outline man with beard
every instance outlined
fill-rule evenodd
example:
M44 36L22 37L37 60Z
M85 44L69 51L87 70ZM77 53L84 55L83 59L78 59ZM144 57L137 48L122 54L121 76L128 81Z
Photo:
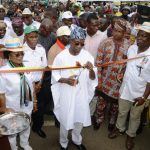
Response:
M146 22L142 24L144 25L139 26L139 30L137 36L137 44L131 46L128 51L127 55L128 59L136 57L144 56L142 58L128 62L120 91L119 108L119 112L116 124L116 127L113 132L112 132L107 136L110 138L116 138L119 134L125 132L125 130L127 135L126 142L126 147L128 150L132 150L134 146L134 139L136 136L136 132L140 124L140 117L146 104L148 101L150 93L150 77L149 79L150 70L150 22ZM127 129L126 127L126 122L128 115L129 113L129 124Z

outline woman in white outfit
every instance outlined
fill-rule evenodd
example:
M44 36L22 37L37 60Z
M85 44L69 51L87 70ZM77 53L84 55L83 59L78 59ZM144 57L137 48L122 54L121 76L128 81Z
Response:
M0 111L1 113L10 112L22 112L26 113L30 116L33 109L33 94L32 96L33 91L33 87L32 82L37 80L39 80L37 74L37 76L30 73L1 73L0 76L0 102L2 105L2 107L0 107ZM19 47L20 45L19 39L10 39L5 43L6 51L5 50L4 53L8 59L6 65L0 68L3 69L8 69L16 67L22 67L24 66L22 62L23 61L24 51L23 53L23 48ZM27 129L19 133L20 141L20 146L25 150L32 150L32 149L29 144L30 127L27 128ZM12 150L16 150L18 149L16 139L17 134L9 136L8 137L11 147Z

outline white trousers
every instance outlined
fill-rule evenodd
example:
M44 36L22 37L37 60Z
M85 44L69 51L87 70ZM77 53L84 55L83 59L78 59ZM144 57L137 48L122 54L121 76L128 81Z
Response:
M28 139L29 141L30 131L30 125L27 129L19 133L20 141L20 146L25 150L31 150L33 149L29 146L29 142ZM18 150L16 138L17 136L17 134L13 135L8 136L9 142L12 150Z
M78 145L80 145L82 142L82 138L81 133L83 126L83 124L81 123L75 123L74 125L74 129L72 129L72 142ZM68 146L68 140L69 142L68 137L68 130L66 130L64 126L61 124L60 125L60 145L65 148Z

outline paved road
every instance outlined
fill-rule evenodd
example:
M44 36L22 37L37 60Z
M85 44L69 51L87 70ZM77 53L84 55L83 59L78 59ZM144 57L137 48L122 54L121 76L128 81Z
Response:
M107 138L107 129L105 124L97 131L93 131L93 129L92 127L84 128L83 133L83 143L86 145L87 149L88 150L126 150L125 145L125 141L126 135L119 136L117 139L113 139L113 140ZM36 134L31 132L30 143L33 148L33 150L59 150L59 129L55 127L54 128L53 122L51 122L48 118L45 123L44 130L47 134L47 138L45 139L43 139L36 135ZM134 149L132 150L150 150L150 127L146 126L144 129L143 133L138 136L137 137L135 141L136 144ZM70 142L69 145L69 150L76 150L76 149Z

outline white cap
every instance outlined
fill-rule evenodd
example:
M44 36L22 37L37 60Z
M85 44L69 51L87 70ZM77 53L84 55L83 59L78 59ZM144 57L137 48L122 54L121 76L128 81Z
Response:
M58 28L57 32L56 30L57 37L65 35L70 36L71 32L71 31L68 26L60 26L62 27Z
M144 22L143 24L138 26L137 29L139 30L146 31L144 32L150 33L150 22Z
M5 9L3 5L0 5L0 9Z
M32 13L29 8L25 8L22 13L24 15L32 15Z
M67 19L73 18L73 16L71 12L69 11L67 11L63 13L62 18L63 20L64 18Z

